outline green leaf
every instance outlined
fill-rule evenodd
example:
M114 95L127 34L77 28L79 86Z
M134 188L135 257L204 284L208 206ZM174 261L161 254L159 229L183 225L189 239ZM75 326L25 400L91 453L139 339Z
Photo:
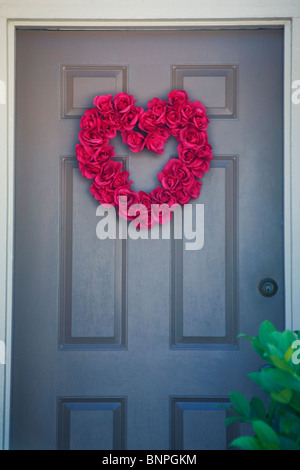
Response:
M290 361L293 355L294 350L291 346L290 348L288 348L284 354L284 358L286 361Z
M250 340L253 341L255 340L255 337L252 337L248 335L244 334L240 333L242 334L237 335L238 338L245 338Z
M286 435L291 435L291 434L295 436L295 438L300 436L300 420L298 416L298 418L290 419L283 417L282 417L280 421L281 428L280 431Z
M281 335L278 345L281 350L283 353L285 355L287 351L291 349L291 346L293 342L296 338L294 334L294 333L289 330L285 330ZM289 357L288 361L290 359Z
M263 448L267 450L273 450L280 449L279 439L277 433L272 429L273 428L263 421L259 420L260 421L254 421L253 424L253 428Z
M267 321L262 322L259 328L259 336L258 334L259 341L263 347L264 346L267 347L268 343L271 342L271 334L276 330L274 326L271 322L266 320Z
M299 446L298 445L295 441L284 436L279 436L280 448L282 450L299 450Z
M273 344L269 343L268 346L268 353L269 359L272 356L280 358L284 357L283 356L282 351L276 346Z
M274 368L269 368L267 369L263 369L261 372L262 376L265 376L275 384L273 385L278 385L284 388L290 388L295 391L300 392L300 378L294 375L294 371L292 376L289 372Z
M250 402L251 415L256 418L260 419L261 420L265 420L266 418L266 411L265 406L263 402L260 398L256 397L253 397Z
M286 360L280 357L273 355L272 356L271 354L270 359L275 366L282 370L284 370L288 372L293 374L294 372L293 368L290 365Z
M250 406L248 401L244 395L238 392L236 392L232 391L231 393L230 391L230 400L237 413L238 413L242 416L249 417L250 415Z
M270 333L270 343L279 348L279 344L282 333L276 330L274 330L274 331Z
M300 415L300 395L298 391L297 393L293 393L293 395L289 403L289 406L296 410Z
M233 417L229 417L225 418L225 422L226 426L228 426L233 423L239 421L241 421L241 418L238 416L231 416Z
M260 372L253 372L248 374L249 378L259 385L267 394L269 394L273 392L280 392L282 387L275 382L269 377L267 373L265 372L269 370L270 369L264 369Z
M262 448L257 438L250 436L242 436L244 437L239 437L233 440L230 445L231 446L237 447L246 450L262 450Z
M263 346L256 340L252 342L252 346L254 350L258 355L264 359L266 359L268 356L268 352L265 346Z
M292 390L288 388L285 388L280 391L282 392L276 393L271 393L271 398L281 403L288 404L290 401L293 395L293 394Z

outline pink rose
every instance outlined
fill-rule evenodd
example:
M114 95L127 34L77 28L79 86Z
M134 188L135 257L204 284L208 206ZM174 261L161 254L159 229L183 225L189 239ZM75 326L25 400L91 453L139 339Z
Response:
M206 109L203 104L197 101L192 102L194 108L194 112L191 120L193 124L198 130L204 131L206 130L208 126L209 120L206 114Z
M133 182L128 180L129 175L129 171L121 171L120 173L116 175L112 180L111 178L108 188L109 190L114 191L117 189L123 188L126 189L130 189L130 187Z
M146 229L144 228L149 228L153 226L151 218L151 208L152 200L149 194L143 191L139 191L138 194L140 210L139 219L136 223L134 222L137 228Z
M114 151L114 147L111 145L104 145L97 150L96 150L92 156L92 158L95 162L100 163L107 161L116 156L116 155Z
M140 133L135 131L131 131L127 132L125 131L121 133L123 141L123 142L129 146L129 150L133 152L137 153L143 150L145 144L145 140L144 136Z
M141 112L139 119L139 124L138 124L140 129L146 132L154 132L157 128L157 119L156 115L151 111L153 110L149 110L147 111Z
M168 104L172 106L177 106L180 104L189 100L189 98L186 92L182 90L172 90L168 95Z
M194 108L191 102L185 102L181 104L180 104L178 109L180 112L182 120L182 123L187 124L189 120L190 120L194 113Z
M111 123L109 119L103 118L101 122L101 135L106 136L109 140L114 138L116 136L117 130L115 126Z
M108 205L112 205L116 207L116 205L114 199L114 194L111 190L110 192L106 187L99 187L94 183L93 183L90 188L91 193L103 206Z
M175 196L178 203L183 204L187 204L189 201L191 197L190 193L188 189L184 189L181 185L181 187L178 187L175 192Z
M157 124L165 124L166 107L166 103L165 101L158 98L154 98L150 101L149 101L147 106L149 110L151 110L155 118Z
M107 95L96 96L93 102L96 107L100 112L101 114L105 115L110 112L111 112L112 108L112 95L107 94Z
M177 187L182 186L186 188L192 186L194 181L194 177L187 167L178 159L170 159L165 166L162 172L158 173L157 177L160 182L164 188L172 192L176 191Z
M84 116L81 117L80 121L80 125L81 129L85 129L89 130L96 129L99 133L101 126L101 119L96 108L92 108L85 111Z
M101 172L96 176L95 180L95 184L100 187L103 186L109 186L111 185L113 180L119 175L121 171L123 166L122 163L115 161L107 161L102 164L101 168Z
M146 136L145 141L145 145L148 150L159 154L163 154L164 150L164 146L167 140L167 138L163 133L162 135L157 133L150 133Z
M194 108L195 112L199 112L203 114L206 114L206 109L202 102L197 101L193 101L192 104Z
M159 172L157 176L159 181L165 189L169 190L170 191L174 191L179 184L180 186L180 183L178 179L174 174L170 173Z
M158 186L150 192L150 196L152 201L152 204L163 204L163 203L167 204L171 206L177 202L176 199L172 193L166 189L161 186Z
M134 106L132 106L127 112L123 113L120 122L122 129L128 131L132 130L135 126L138 120L141 113L141 108Z
M213 157L211 150L211 145L207 144L202 147L198 148L186 148L180 143L177 148L178 150L179 158L189 169L194 176L201 178L205 172L209 171L209 166L210 162Z
M151 218L152 222L157 223L163 224L171 219L172 215L171 207L176 207L177 201L175 197L169 191L159 185L158 187L151 191L150 194L152 201L152 207Z
M117 189L114 194L114 199L115 203L119 209L118 212L119 216L127 220L134 220L136 216L129 216L128 213L128 209L131 205L139 203L139 201L138 194L134 191L130 189L120 187L122 188Z
M84 146L80 144L77 144L75 148L76 152L76 156L78 160L79 161L83 163L87 163L92 161L92 154L91 154L87 152L86 151Z
M186 128L181 130L179 136L180 136L180 140L184 145L185 146L190 148L199 147L203 146L203 145L207 144L207 136L206 132L200 131L195 127L191 125Z
M195 180L193 185L189 188L189 193L191 197L191 198L196 199L199 197L201 189L202 184L200 180L196 179L198 180Z
M95 150L109 142L109 138L105 135L101 134L94 129L90 130L81 130L79 133L79 140L80 142L84 147L87 153L92 154L93 154Z
M167 124L171 129L172 134L173 128L175 128L180 127L181 123L181 117L180 110L171 108L168 108L166 114L166 122Z
M101 169L101 165L98 163L93 162L87 163L85 163L79 162L79 169L83 177L90 179L94 179L100 171Z
M116 129L116 130L120 130L122 126L121 127L120 115L114 110L112 110L112 111L106 114L105 117L106 121L110 123L110 125Z
M102 163L108 160L113 156L115 156L112 146L108 145L101 147L93 153L87 153L85 149L82 145L78 144L76 146L76 155L79 162L79 168L83 176L87 178L92 179L100 172Z
M137 100L134 100L134 99L133 95L129 95L128 93L122 92L117 94L116 94L113 99L113 106L116 111L120 113L125 113L129 111L129 110L134 104Z

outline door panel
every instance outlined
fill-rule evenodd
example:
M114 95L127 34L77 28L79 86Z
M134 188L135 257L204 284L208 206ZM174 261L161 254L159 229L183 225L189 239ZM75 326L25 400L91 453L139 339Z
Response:
M259 323L268 318L279 328L284 327L282 145L282 34L280 30L221 31L17 31L17 86L15 243L12 410L11 446L18 449L200 449L224 449L238 432L237 427L225 428L225 411L214 405L229 403L229 391L237 390L250 396L259 392L247 377L248 372L259 369L262 364L247 342L237 340L237 333L257 334ZM75 146L78 142L79 119L96 95L128 91L145 107L152 97L166 98L169 90L184 88L192 100L200 100L207 108L210 120L208 132L214 155L210 171L203 177L201 195L191 205L204 204L204 246L198 250L186 250L187 239L134 240L130 239L100 240L96 237L97 203L89 191L90 182L81 176L75 156ZM157 185L156 176L169 158L177 153L177 142L171 137L162 156L146 151L133 155L118 136L113 141L118 159L130 173L135 183L132 189L149 191ZM264 298L256 287L265 276L275 278L280 288L274 297Z

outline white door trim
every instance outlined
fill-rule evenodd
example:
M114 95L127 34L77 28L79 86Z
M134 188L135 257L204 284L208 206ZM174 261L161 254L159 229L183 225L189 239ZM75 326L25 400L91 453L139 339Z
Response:
M300 226L300 157L300 105L292 104L292 82L300 79L300 8L298 0L285 1L285 14L280 0L274 0L270 9L257 7L243 15L243 19L239 19L240 2L229 0L232 5L231 11L227 3L217 11L213 8L215 1L205 3L200 0L185 0L184 7L172 4L172 13L177 15L174 19L159 15L159 10L152 8L152 13L148 11L138 19L119 19L128 9L128 1L111 13L113 2L107 2L107 14L111 15L104 20L91 20L87 15L87 11L91 16L94 2L84 2L65 0L53 0L51 7L45 7L40 0L25 0L23 7L15 0L6 1L0 0L0 7L3 6L0 19L0 68L0 255L0 340L6 344L6 364L0 364L0 448L9 449L10 411L10 391L12 346L11 341L13 308L14 184L15 66L15 28L76 29L130 29L135 28L146 29L166 28L175 29L188 28L199 29L206 28L272 27L281 25L284 29L284 188L285 279L286 299L285 319L287 328L300 329L300 246L299 242ZM137 12L141 4L148 5L140 0L129 0L131 5L137 5ZM190 12L190 19L177 19ZM204 13L195 4L202 6L206 4ZM230 19L224 20L229 10L231 15ZM54 14L55 5L58 13Z

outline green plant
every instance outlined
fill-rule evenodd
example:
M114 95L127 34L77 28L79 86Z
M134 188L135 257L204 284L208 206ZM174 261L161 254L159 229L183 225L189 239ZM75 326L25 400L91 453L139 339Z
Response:
M300 359L300 349L295 349L300 347L300 332L294 332L287 330L278 332L270 321L265 321L260 325L258 337L250 337L246 335L239 335L239 337L248 338L252 343L254 349L270 366L262 368L259 372L253 372L247 375L260 386L267 396L267 410L263 401L257 397L253 397L249 402L243 394L234 391L230 393L231 406L228 410L233 415L226 418L226 426L236 421L251 423L253 430L253 435L239 437L233 440L230 445L245 450L300 450Z

